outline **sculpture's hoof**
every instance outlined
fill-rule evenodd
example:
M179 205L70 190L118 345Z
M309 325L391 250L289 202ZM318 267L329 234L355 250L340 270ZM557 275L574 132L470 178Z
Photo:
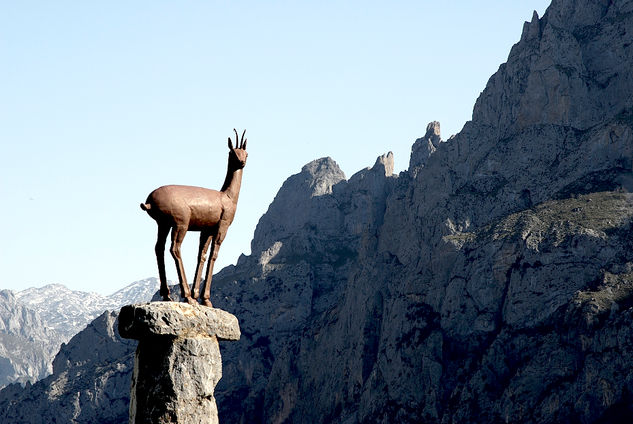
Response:
M209 299L203 299L202 305L203 304L205 306L209 307L213 307L212 303L211 302Z
M163 301L173 301L173 298L169 295L163 295L162 298Z
M188 304L193 305L198 305L198 302L194 299L191 297L186 297L185 300Z

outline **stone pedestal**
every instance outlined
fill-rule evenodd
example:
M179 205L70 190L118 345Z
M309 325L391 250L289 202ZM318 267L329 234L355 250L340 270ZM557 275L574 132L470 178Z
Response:
M222 374L222 366L218 340L238 340L240 335L239 325L236 317L223 310L174 302L154 302L124 306L119 314L119 332L122 337L139 340L135 358L135 366L132 380L129 424L188 423L218 423L217 410L214 395L214 389Z

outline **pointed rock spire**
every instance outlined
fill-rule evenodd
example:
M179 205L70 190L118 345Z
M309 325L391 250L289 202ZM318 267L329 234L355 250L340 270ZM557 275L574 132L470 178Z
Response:
M415 168L425 166L429 158L435 151L441 142L442 142L440 132L440 123L437 121L432 121L427 126L426 133L423 137L416 140L413 145L410 159L409 170L413 172Z

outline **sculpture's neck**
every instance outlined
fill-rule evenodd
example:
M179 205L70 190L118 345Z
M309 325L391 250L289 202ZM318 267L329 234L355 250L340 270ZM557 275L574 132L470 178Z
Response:
M236 203L238 201L241 184L243 169L232 170L228 168L226 178L221 190L224 193Z

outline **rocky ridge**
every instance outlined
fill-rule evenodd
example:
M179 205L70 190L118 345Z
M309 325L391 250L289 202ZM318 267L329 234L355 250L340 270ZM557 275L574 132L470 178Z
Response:
M477 417L478 422L628 422L631 418L631 363L627 359L632 340L625 329L631 324L632 211L631 171L633 154L632 82L626 69L633 65L633 2L554 1L543 18L534 15L505 63L491 79L475 105L472 122L448 142L440 142L439 126L432 122L412 150L411 168L397 178L382 176L374 181L385 189L374 195L350 181L336 184L317 201L336 205L327 213L355 216L354 204L374 213L364 232L356 234L340 224L334 246L318 239L321 232L305 230L282 244L312 245L309 255L289 255L280 250L267 267L257 271L259 249L234 269L226 269L213 281L224 298L213 302L240 317L245 341L227 347L226 360L238 365L217 386L220 417L231 423L256 415L261 422L420 422L467 423ZM330 253L344 249L351 254L336 258ZM330 301L321 301L326 281ZM311 229L326 224L316 221L304 227ZM281 327L286 335L285 342L278 341Z
M42 287L35 287L15 292L15 296L18 301L33 310L37 311L47 324L61 335L65 341L81 330L94 319L106 310L118 310L124 305L136 302L149 300L158 289L159 283L155 277L136 281L109 295L104 296L97 293L72 290L61 284L49 284Z
M633 421L633 335L633 178L633 82L628 71L633 65L633 1L555 0L541 19L535 14L502 67L493 75L475 105L472 118L457 135L442 143L438 125L430 123L425 136L414 144L409 170L395 177L391 154L378 158L375 165L347 179L330 158L315 160L285 182L256 229L251 253L214 276L213 304L239 317L242 334L241 341L222 345L223 375L215 391L221 422L401 423L503 423L627 423ZM46 393L64 374L55 372L49 379L11 397L43 406ZM7 394L15 386L9 386L0 393L0 418L16 413ZM90 390L67 378L66 389L88 400ZM93 418L94 403L85 402L86 417ZM89 422L79 410L76 421Z
M107 311L91 322L86 328L71 339L68 344L62 346L53 363L53 374L33 384L28 383L25 387L15 384L5 387L0 393L2 408L0 414L1 421L8 423L21 423L44 424L58 422L68 423L75 422L116 424L127 423L130 393L130 381L133 365L135 342L123 339L116 332L117 318L118 312Z
M59 348L57 333L45 325L41 317L37 312L26 307L17 300L13 292L9 290L1 290L0 295L0 388L12 383L24 383L44 377L52 372L51 358L51 352Z
M106 310L118 310L126 304L150 300L159 286L156 277L144 280L136 281L108 296L103 296L98 294L71 290L60 284L51 284L38 288L31 288L16 292L8 290L0 291L0 388L12 383L32 383L50 374L53 370L52 362L60 347Z

